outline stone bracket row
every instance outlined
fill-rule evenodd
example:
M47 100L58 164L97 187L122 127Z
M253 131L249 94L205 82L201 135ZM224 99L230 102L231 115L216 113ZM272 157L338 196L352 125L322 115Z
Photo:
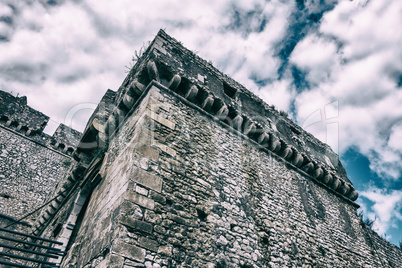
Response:
M296 167L340 194L353 201L357 200L358 194L352 185L341 178L332 171L326 168L324 164L311 159L308 155L300 152L294 147L288 144L282 139L272 132L266 131L259 123L255 122L246 115L241 114L228 104L227 106L221 98L214 96L208 89L199 87L195 84L189 83L184 84L179 92L178 88L181 86L183 78L177 74L171 74L171 78L168 84L168 88L223 122L228 126L240 132L244 135L258 143L262 148L266 148ZM119 125L124 119L127 114L132 108L147 87L135 79L127 86L126 91L104 125L94 127L99 131L98 135L99 139L106 143L110 134L116 131ZM145 68L150 81L154 80L160 83L160 75L156 64L154 60L149 60L144 68Z

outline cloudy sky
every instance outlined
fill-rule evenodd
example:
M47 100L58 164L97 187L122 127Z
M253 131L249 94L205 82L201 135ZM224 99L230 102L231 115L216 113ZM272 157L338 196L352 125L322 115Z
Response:
M132 56L151 40L161 28L202 57L264 99L267 103L287 112L299 124L332 147L340 156L351 180L360 193L359 203L379 234L398 245L402 237L402 3L398 0L272 0L268 1L250 0L135 1L131 0L0 0L0 90L28 96L28 104L52 117L47 132L51 134L58 123L65 123L81 130L94 107L108 88L117 90L124 78Z

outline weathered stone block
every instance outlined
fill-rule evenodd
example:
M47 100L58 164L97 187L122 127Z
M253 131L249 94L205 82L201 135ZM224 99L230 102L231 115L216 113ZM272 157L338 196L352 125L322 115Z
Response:
M172 247L173 249L172 245L162 245L164 246L160 246L158 250L158 253L162 255L171 256L172 254Z
M136 219L142 219L143 215L143 212L141 208L136 204L127 200L126 200L122 202L121 210L122 214L128 215Z
M146 189L138 185L136 185L135 190L136 192L144 196L148 196L149 191Z
M124 264L123 268L131 268L135 267L138 268L142 268L147 267L143 264L145 263L141 263L130 260L127 259Z
M150 210L146 210L144 217L144 220L153 224L155 224L157 225L161 223L162 219L161 215L155 213L154 211Z
M149 114L150 117L157 122L173 130L175 129L175 126L176 124L161 116L152 111L148 110L150 111Z
M117 240L113 243L112 248L112 252L125 257L126 258L142 262L145 260L145 253L146 253L145 249L127 243L121 240Z
M152 233L153 227L153 225L149 223L139 220L133 218L125 215L122 215L120 218L120 223L128 227L129 228L135 229L146 233Z
M162 195L154 191L150 191L149 196L151 198L156 202L157 202L163 205L166 204L166 197L165 197Z
M139 241L138 242L140 246L146 249L148 249L152 251L156 252L158 251L159 243L157 241L150 239L146 237L140 237Z
M159 154L158 150L155 149L148 146L142 146L135 149L135 151L136 151L143 156L153 161L157 162L158 160Z
M183 218L176 215L171 215L170 217L174 222L184 225L188 224L187 223L186 219Z
M154 209L154 200L148 198L135 192L128 191L127 190L125 199L141 206L152 210Z
M164 152L168 154L173 157L175 157L177 153L175 150L169 147L168 146L158 142L154 140L153 143L153 145L157 147L163 151Z
M130 178L136 182L142 185L158 192L161 192L162 186L162 179L159 177L153 174L136 167L133 167L132 170Z

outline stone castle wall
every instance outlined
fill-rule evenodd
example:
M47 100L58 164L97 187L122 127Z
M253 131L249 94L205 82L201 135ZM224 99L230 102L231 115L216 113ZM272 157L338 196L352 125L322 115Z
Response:
M19 218L27 214L45 202L53 191L56 185L64 176L67 171L71 168L74 161L70 157L59 152L48 148L10 130L0 127L0 190L0 209L1 213L15 218Z
M18 98L0 90L0 207L0 227L7 226L16 220L30 213L50 199L57 184L64 178L66 173L75 166L75 160L71 158L80 137L80 133L61 124L52 137L42 132L49 118L28 106L25 97ZM10 227L26 231L39 216L40 210L19 222ZM71 137L63 139L62 135L68 135Z
M68 254L63 263L63 267L281 267L285 266L310 267L397 267L402 264L401 254L391 259L374 250L366 239L366 231L356 213L356 206L330 191L281 159L268 151L260 148L241 133L231 131L199 109L189 106L186 101L154 85L134 113L127 119L110 146L100 171L102 179L94 189ZM396 246L387 245L398 253Z
M64 243L60 248L68 254L59 260L61 267L101 268L106 267L315 267L400 267L402 263L402 251L371 232L362 222L356 212L358 195L335 153L329 148L240 85L199 58L161 31L141 58L137 62L117 92L107 91L88 123L74 156L79 162L56 190L56 196L62 196L61 201L50 205L36 226L47 236Z

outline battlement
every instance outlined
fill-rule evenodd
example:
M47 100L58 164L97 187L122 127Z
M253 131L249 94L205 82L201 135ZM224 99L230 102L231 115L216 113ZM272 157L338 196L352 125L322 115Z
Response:
M98 109L89 121L78 151L88 151L88 144L98 143L99 148L106 145L113 136L128 113L135 105L149 84L153 81L170 90L173 94L177 94L185 100L213 116L223 123L223 126L239 133L263 150L269 151L312 179L335 193L343 196L352 201L357 200L358 194L349 180L337 154L332 151L330 147L311 135L244 87L184 47L177 41L161 30L142 56L131 70L116 94L107 93L107 109ZM102 101L98 107L105 107L106 102Z
M49 117L27 105L27 99L25 96L19 97L15 97L11 94L0 90L0 124L10 130L14 131L27 138L44 146L57 150L63 154L72 155L81 137L81 133L63 124L60 124L52 136L48 135L43 132L49 120Z
M37 134L41 134L43 130L46 126L49 120L49 117L38 111L32 108L27 105L27 99L25 96L19 97L15 97L11 94L0 90L0 121L7 126L17 129L19 131L27 133L28 136L33 136Z
M72 155L76 147L77 146L82 135L80 132L73 129L61 123L55 131L51 138L50 144L55 148L56 148L64 153L67 153L68 155Z

